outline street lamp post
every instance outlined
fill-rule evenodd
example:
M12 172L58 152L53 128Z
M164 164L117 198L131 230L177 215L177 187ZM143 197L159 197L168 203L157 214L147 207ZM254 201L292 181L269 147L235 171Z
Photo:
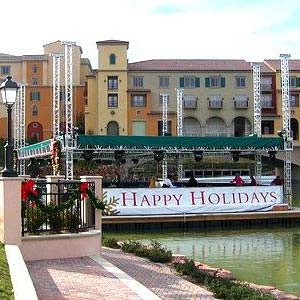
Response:
M11 132L12 132L12 108L16 100L17 94L19 87L17 83L11 80L12 76L7 76L7 79L0 85L0 89L3 102L7 109L7 142L5 146L4 145L5 151L5 166L1 173L2 177L17 177L18 175L14 168L13 153L13 148Z

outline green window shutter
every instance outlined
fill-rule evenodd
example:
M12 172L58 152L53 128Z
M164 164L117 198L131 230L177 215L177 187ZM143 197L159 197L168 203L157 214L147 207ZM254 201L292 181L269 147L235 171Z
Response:
M200 79L201 78L197 77L195 79L195 87L200 87Z
M300 87L300 77L297 77L296 80L296 87Z
M221 77L221 87L225 87L225 77Z
M205 87L210 87L210 78L205 78Z
M180 79L180 88L183 88L184 86L184 79L182 76Z

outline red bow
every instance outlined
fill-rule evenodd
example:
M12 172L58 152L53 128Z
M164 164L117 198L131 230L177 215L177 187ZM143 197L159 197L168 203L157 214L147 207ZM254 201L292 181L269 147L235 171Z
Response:
M81 194L81 198L82 200L86 200L88 197L87 191L89 186L88 183L89 182L83 182L82 184L81 182L79 189Z
M22 182L21 187L21 197L23 201L28 201L30 194L34 194L32 195L36 196L38 195L38 191L36 189L36 184L34 180L27 180L29 181Z

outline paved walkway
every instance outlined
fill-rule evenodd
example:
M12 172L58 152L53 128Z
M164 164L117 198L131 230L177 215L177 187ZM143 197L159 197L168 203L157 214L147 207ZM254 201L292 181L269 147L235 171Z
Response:
M89 300L96 299L119 300L158 299L207 300L214 299L211 293L198 286L193 284L174 274L166 265L152 263L145 259L117 250L103 248L102 256L74 258L68 259L43 260L39 261L27 262L27 266L37 292L38 298L42 300L53 300L68 299L77 300L84 299Z

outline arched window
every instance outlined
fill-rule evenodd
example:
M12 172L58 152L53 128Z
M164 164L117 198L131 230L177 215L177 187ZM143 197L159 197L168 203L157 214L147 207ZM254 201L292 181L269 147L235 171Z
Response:
M211 118L207 120L205 130L205 136L226 136L227 134L227 128L226 124L221 118L217 117L211 117Z
M107 135L116 136L120 135L119 134L119 124L117 122L113 121L112 121L108 123L107 126Z
M183 121L183 135L186 136L201 136L201 127L200 123L196 118L192 117L185 117Z
M39 141L43 140L43 127L41 123L37 122L33 122L29 124L28 123L27 132L27 138L31 140L32 139L36 140L34 141Z
M110 54L109 59L110 64L116 64L116 55L114 54Z
M233 121L233 135L236 137L248 136L252 131L252 127L250 122L247 118L243 117L236 117Z

